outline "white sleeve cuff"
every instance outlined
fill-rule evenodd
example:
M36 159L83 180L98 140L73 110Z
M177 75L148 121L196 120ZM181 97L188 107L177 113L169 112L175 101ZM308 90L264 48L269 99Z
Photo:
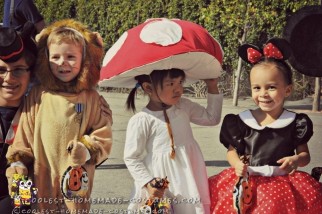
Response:
M26 167L21 161L17 161L12 163L11 162L10 167L15 167L15 166L27 168Z
M89 150L87 148L86 152L87 150L86 155L86 161L90 160L91 156Z

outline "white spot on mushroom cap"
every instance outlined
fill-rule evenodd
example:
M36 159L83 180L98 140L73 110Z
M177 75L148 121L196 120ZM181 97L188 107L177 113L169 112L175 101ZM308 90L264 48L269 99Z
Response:
M128 36L128 33L126 32L122 34L122 35L114 44L106 53L104 57L102 65L105 66L115 55L121 48L123 45L125 41Z
M175 22L168 19L162 19L160 20L152 21L146 25L145 25L140 34L140 38L143 42L148 43L153 43L158 44L164 46L172 45L177 43L181 40L182 36L182 30L179 24L175 23Z

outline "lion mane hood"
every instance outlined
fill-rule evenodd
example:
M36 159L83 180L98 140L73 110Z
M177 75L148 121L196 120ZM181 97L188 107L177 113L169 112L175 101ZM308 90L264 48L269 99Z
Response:
M52 24L46 28L41 31L36 37L38 52L38 56L35 67L35 74L37 78L43 87L48 90L55 91L65 92L70 93L78 93L84 90L94 89L98 82L100 74L101 63L103 55L103 46L101 41L100 43L99 35L90 31L85 25L79 22L72 19L63 19L65 20L58 21ZM62 81L55 77L51 71L49 62L48 57L47 40L51 32L55 29L60 27L67 27L72 28L78 31L83 35L86 44L85 51L86 49L85 56L83 60L81 70L76 78L70 82L66 83Z

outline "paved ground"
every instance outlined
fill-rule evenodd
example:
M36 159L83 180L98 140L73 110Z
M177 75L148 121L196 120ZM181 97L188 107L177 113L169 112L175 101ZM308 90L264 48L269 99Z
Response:
M126 94L110 93L101 92L108 102L113 112L114 123L113 126L113 143L112 152L109 159L100 166L96 171L94 183L94 188L92 193L93 203L91 213L123 213L128 204L129 196L132 188L133 182L132 178L127 169L122 158L125 138L125 133L128 119L133 115L125 110ZM226 149L219 143L218 139L221 123L215 127L203 127L192 125L195 137L200 144L205 160L209 176L216 174L229 166L226 160ZM299 101L286 103L286 108L296 111L308 113L314 124L314 135L309 143L309 147L311 154L311 160L310 164L302 169L302 170L310 173L311 169L315 166L322 166L321 160L322 154L322 112L318 112L314 113L310 111L312 100L309 98ZM232 99L224 99L222 118L228 113L238 113L246 109L255 107L251 99L245 99L239 100L238 107L232 106ZM147 97L139 96L136 101L136 106L139 111L147 101ZM191 99L205 105L206 99Z

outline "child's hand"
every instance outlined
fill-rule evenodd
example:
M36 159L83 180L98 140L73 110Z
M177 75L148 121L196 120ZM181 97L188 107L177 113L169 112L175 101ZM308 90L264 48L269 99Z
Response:
M165 190L165 188L157 188L152 186L155 184L155 180L153 180L147 184L147 187L146 185L150 198L162 198L164 194Z
M218 94L219 92L217 84L218 84L218 78L213 78L215 79L206 79L204 80L206 84L208 89L208 93L214 94Z
M8 181L8 185L9 195L11 195L12 189L12 183L14 174L24 175L27 176L28 174L28 169L22 165L17 166L16 164L15 166L11 166L6 169L6 176Z
M298 166L297 160L297 155L292 156L286 157L285 157L281 159L280 159L276 162L282 165L278 168L282 169L288 173L291 174L296 171L296 170Z
M69 165L73 167L73 168L77 168L85 164L87 157L88 150L87 149L84 144L75 140L71 140L73 141L70 141L67 148L69 155L68 159Z
M245 164L241 161L238 161L235 166L234 169L235 167L235 172L237 176L241 177L246 175L247 171L247 164Z

